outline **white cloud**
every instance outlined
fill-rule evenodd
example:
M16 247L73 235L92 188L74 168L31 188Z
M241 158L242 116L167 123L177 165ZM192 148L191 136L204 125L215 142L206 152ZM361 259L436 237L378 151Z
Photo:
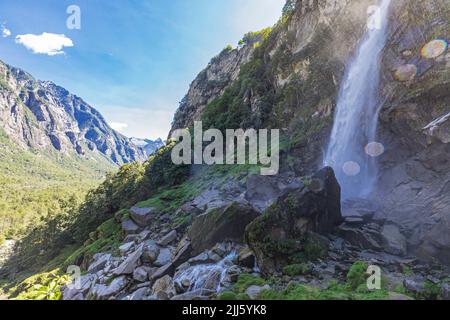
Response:
M2 36L5 38L11 36L11 31L3 25L1 26Z
M24 45L28 49L37 54L45 54L51 56L59 55L64 54L63 47L73 47L73 43L71 39L67 37L63 34L56 34L44 32L40 35L30 34L18 35L16 38L16 43Z
M158 138L166 139L170 129L174 113L173 111L168 111L162 108L154 107L146 109L140 108L130 108L119 106L100 106L96 105L97 109L101 112L108 121L112 129L114 123L128 124L128 127L122 127L119 131L127 137L145 138L154 140Z
M122 132L123 132L124 129L128 128L128 124L126 123L116 122L112 122L109 124L111 128L117 131Z

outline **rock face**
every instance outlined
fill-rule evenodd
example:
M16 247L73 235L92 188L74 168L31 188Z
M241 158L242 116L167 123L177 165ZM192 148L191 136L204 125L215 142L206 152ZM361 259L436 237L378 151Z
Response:
M244 241L244 235L245 227L256 218L258 217L258 213L248 204L235 202L227 206L211 210L195 218L188 233L193 250L193 254L197 254L206 249L212 248L217 243L229 240L240 242Z
M407 237L408 248L410 252L426 260L438 259L443 263L450 265L450 238L449 234L450 216L450 141L449 137L450 71L450 55L447 48L443 46L431 53L422 49L437 39L446 39L450 31L450 13L447 0L438 0L432 2L395 0L393 3L391 15L396 18L391 20L388 41L383 58L382 94L386 101L380 116L379 140L386 146L386 153L380 157L380 179L374 197L381 205L381 211L390 219L402 228ZM403 65L414 65L417 71L409 81L398 81L393 74L393 70Z
M308 247L321 246L321 239L314 234L331 233L342 221L340 205L340 187L331 168L325 168L316 174L313 178L314 183L291 192L283 196L274 204L266 210L264 214L249 225L246 230L246 240L251 249L255 252L258 264L264 274L274 270L279 270L282 265L292 260L292 258L303 253L307 256L314 253L307 253Z
M146 160L143 152L126 138L112 129L106 122L102 115L83 100L51 82L35 80L31 75L19 69L7 65L0 61L0 126L12 140L24 148L32 147L44 152L54 150L68 154L72 153L85 158L89 153L106 158L116 164Z
M221 95L229 84L237 78L242 65L249 61L254 49L252 45L256 42L251 42L240 48L236 49L224 49L217 57L213 58L206 68L201 72L191 84L188 92L181 102L180 106L175 115L173 120L171 133L176 129L181 129L186 128L193 124L195 120L199 120L201 113L206 105L214 99Z

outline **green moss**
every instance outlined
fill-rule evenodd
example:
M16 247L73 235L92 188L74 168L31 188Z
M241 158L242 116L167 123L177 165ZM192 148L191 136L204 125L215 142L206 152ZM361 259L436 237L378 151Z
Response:
M249 274L241 274L238 279L238 280L234 286L234 291L237 293L245 293L245 292L251 285L263 286L267 283L266 282L265 280L259 277Z
M315 288L305 285L293 283L283 290L279 290L273 289L265 290L260 294L259 298L265 300L382 300L388 297L388 292L381 290L366 292L355 292L347 287L349 286L339 284L332 281L326 289L321 289Z
M310 271L310 267L306 264L294 264L286 266L283 269L283 274L285 274L291 276L296 276L309 274L311 270Z
M369 266L368 266L367 262L359 261L355 263L354 263L350 269L347 275L347 284L351 289L356 290L359 286L367 284L366 283L367 279L369 276L367 272Z
M238 300L237 297L236 293L228 291L220 294L217 299L220 300L228 300L226 301Z

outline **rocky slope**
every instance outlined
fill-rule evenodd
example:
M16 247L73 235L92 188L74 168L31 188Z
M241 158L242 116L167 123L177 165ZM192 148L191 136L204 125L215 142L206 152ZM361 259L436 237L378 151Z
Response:
M137 160L141 161L145 159L143 152L133 144L125 137L111 129L99 112L90 106L83 100L51 82L35 80L31 75L19 69L10 66L0 61L0 126L13 141L23 147L42 151L43 153L53 150L66 154L74 154L84 158L89 151L102 156L116 164L121 164Z

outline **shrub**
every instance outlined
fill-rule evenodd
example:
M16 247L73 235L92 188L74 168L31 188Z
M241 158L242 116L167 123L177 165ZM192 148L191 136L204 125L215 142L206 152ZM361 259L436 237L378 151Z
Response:
M293 264L291 265L285 266L283 269L283 273L290 276L296 276L308 274L310 271L310 269L308 265L306 264Z
M365 262L359 261L355 263L354 263L350 269L347 275L347 283L348 287L354 290L355 290L360 286L366 284L366 283L368 276L367 272L369 265Z

